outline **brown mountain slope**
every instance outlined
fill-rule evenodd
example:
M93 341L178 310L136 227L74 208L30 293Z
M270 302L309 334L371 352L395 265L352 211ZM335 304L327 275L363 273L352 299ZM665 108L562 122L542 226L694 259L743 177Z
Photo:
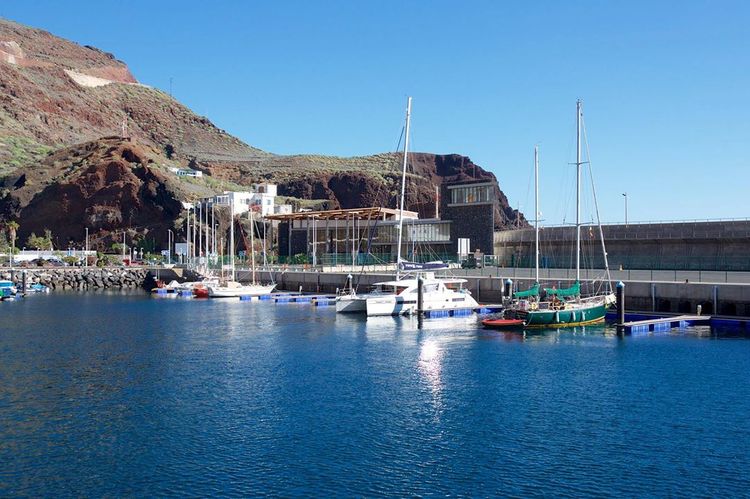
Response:
M214 126L208 119L198 116L163 92L139 84L125 65L111 55L94 48L81 46L43 31L0 19L0 171L22 166L56 148L121 133L123 122L127 125L127 135L165 151L169 151L183 157L196 156L200 158L247 159L268 154L249 146Z
M157 165L160 153L153 148L116 137L111 137L60 150L48 156L35 168L6 180L7 193L0 201L0 216L18 221L20 225L19 240L23 241L30 233L43 234L45 229L52 229L56 248L66 248L69 241L81 241L83 227L89 227L92 242L117 240L117 230L127 228L141 237L154 237L161 242L166 231L181 214L182 206L181 201L187 194L179 182Z

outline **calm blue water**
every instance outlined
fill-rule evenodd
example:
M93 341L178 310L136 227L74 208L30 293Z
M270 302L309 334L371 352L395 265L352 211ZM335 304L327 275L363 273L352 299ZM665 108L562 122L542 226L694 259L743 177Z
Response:
M743 495L750 493L750 375L750 340L718 338L706 329L671 335L617 338L602 327L520 336L477 329L475 318L426 321L421 331L413 319L366 320L336 315L333 309L290 304L155 299L139 294L53 294L0 305L0 496L190 496L258 494L339 496L408 495L588 495L592 496Z

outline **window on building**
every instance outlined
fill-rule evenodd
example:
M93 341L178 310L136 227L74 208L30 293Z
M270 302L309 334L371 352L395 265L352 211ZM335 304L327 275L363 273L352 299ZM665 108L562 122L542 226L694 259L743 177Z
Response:
M491 201L491 185L485 185L473 186L469 185L464 187L458 187L451 190L451 204L466 204L485 203Z

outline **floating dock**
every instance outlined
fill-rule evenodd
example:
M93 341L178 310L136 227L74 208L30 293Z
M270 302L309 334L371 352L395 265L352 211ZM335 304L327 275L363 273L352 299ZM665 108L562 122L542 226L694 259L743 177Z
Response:
M283 295L277 296L273 299L277 303L306 303L317 304L318 301L325 302L327 304L331 304L327 302L335 301L335 295L308 295L299 294L295 295Z
M690 326L700 326L698 325L711 326L711 316L695 315L678 315L680 316L663 317L629 321L616 325L619 330L627 334L639 334L653 332L662 332L677 328L684 328Z
M423 312L425 318L433 319L436 318L461 317L466 317L470 316L474 313L474 309L470 308L463 309L456 309L434 310L427 310Z

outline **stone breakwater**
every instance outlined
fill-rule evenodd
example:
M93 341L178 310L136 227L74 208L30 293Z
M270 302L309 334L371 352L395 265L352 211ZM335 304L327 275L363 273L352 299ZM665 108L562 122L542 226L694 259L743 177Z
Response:
M27 286L37 283L43 284L53 289L72 290L105 289L111 288L122 289L134 289L143 287L148 285L148 271L144 269L98 268L83 269L75 268L62 268L56 269L44 268L17 269L12 272L6 269L0 272L1 279L12 280L20 287L23 279L23 273L26 272L26 280Z

